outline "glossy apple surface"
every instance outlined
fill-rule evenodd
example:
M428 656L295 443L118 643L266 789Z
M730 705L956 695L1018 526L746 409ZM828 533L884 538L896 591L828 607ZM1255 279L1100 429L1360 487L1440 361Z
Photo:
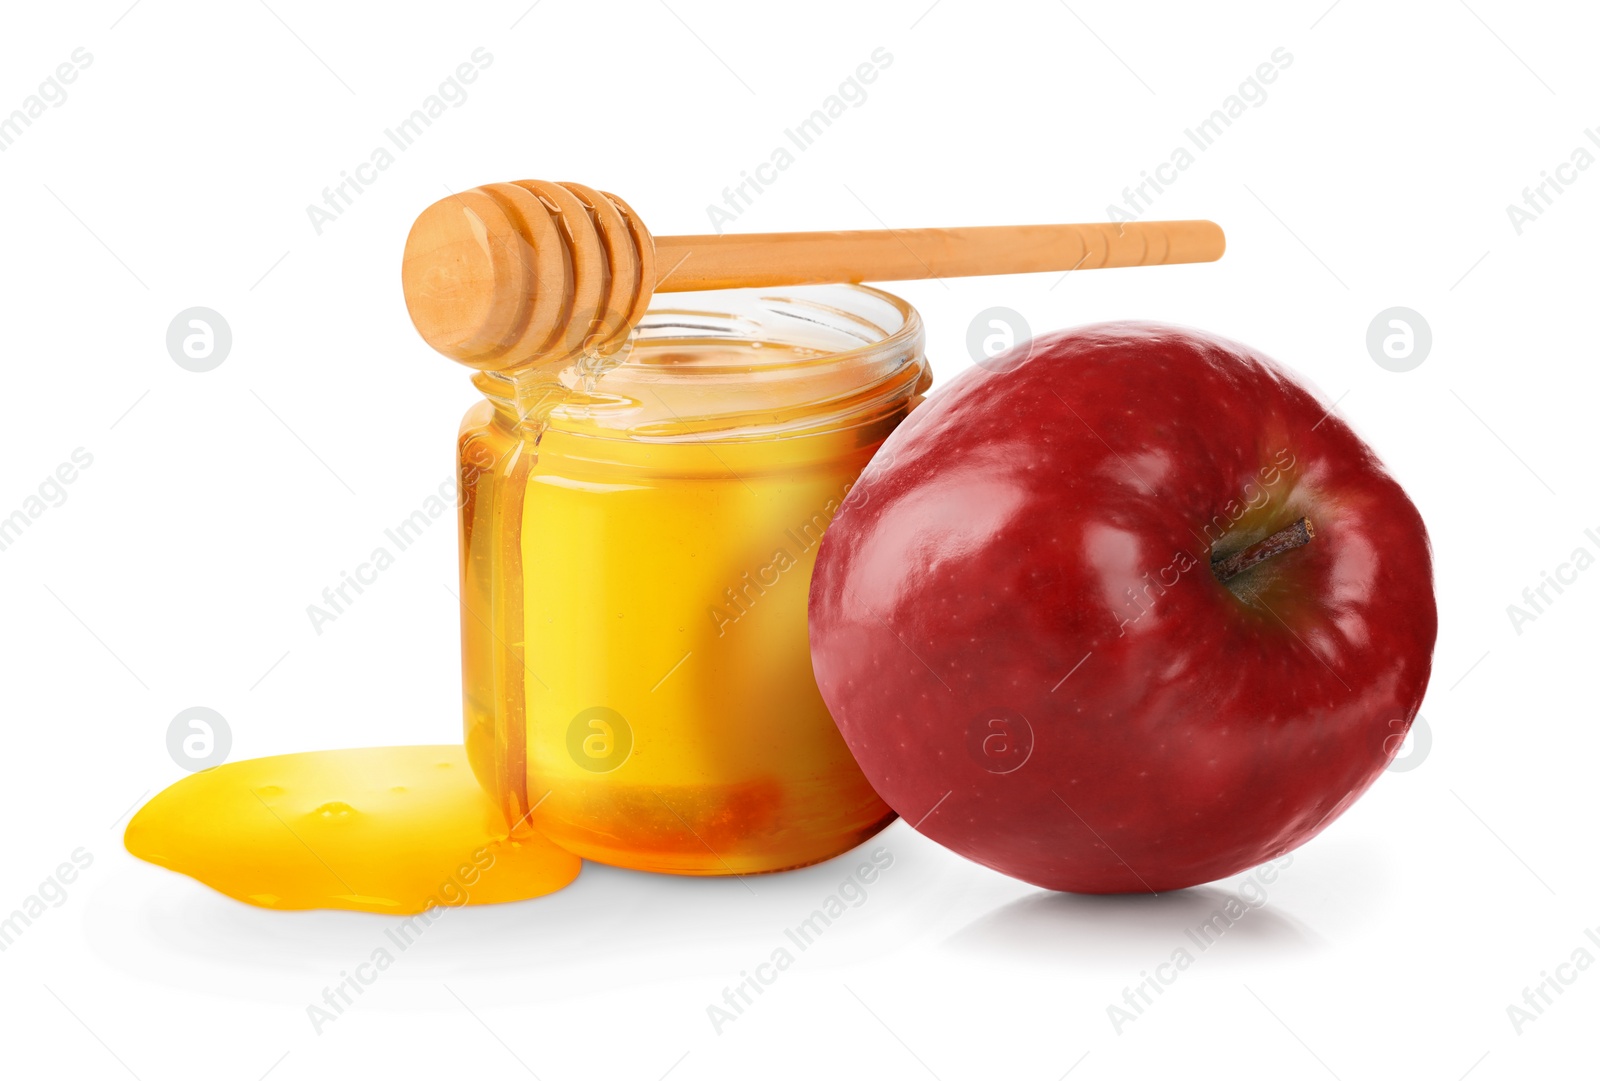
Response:
M1427 685L1437 626L1429 541L1416 507L1352 430L1286 370L1249 348L1187 328L1113 322L1047 335L959 376L915 411L885 444L825 534L811 585L810 630L815 676L840 730L880 796L922 833L970 859L1045 888L1088 893L1163 891L1215 880L1281 855L1316 835L1376 779L1399 746ZM1211 566L1304 517L1315 537L1223 582Z

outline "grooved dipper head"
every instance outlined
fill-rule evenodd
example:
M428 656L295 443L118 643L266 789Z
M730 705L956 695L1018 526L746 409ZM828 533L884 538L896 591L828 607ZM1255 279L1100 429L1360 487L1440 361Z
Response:
M402 283L411 320L428 345L454 360L480 370L511 371L542 363L562 361L582 352L605 354L619 348L647 306L655 282L653 240L623 201L580 185L523 181L488 185L437 201L418 216L408 237L402 264Z

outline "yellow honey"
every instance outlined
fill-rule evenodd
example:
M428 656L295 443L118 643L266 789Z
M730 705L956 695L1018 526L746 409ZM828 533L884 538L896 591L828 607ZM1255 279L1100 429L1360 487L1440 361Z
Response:
M416 746L322 751L246 760L198 772L164 790L138 811L125 830L125 845L135 856L190 875L228 896L260 906L283 909L346 909L408 915L432 909L524 899L557 891L576 877L581 862L524 826L514 833L474 779L460 746Z
M900 300L861 287L827 286L764 294L753 291L701 294L694 310L652 309L625 361L590 384L569 372L565 398L539 421L545 390L479 376L491 399L470 411L461 430L464 692L467 755L511 821L528 814L537 829L566 850L605 863L656 871L711 875L770 871L828 859L878 831L893 817L855 766L816 689L809 658L806 607L817 543L874 451L915 402L928 380L917 315Z

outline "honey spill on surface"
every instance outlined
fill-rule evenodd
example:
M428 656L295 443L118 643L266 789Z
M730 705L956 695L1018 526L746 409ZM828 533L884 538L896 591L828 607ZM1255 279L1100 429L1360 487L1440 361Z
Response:
M509 838L505 818L476 780L461 745L330 750L246 760L195 773L165 789L139 810L127 827L124 844L133 855L193 878L240 901L275 909L340 909L412 915L433 907L499 903L538 897L560 889L575 879L581 861L525 827Z

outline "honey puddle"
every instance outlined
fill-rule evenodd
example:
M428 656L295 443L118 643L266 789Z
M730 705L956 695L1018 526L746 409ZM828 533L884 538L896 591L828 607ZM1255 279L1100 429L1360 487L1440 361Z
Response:
M561 889L576 878L582 862L524 826L511 835L504 817L476 780L460 744L319 751L239 761L193 774L162 791L137 812L125 830L125 846L136 857L189 876L239 901L274 909L338 909L412 915L436 907L500 903L538 897Z

